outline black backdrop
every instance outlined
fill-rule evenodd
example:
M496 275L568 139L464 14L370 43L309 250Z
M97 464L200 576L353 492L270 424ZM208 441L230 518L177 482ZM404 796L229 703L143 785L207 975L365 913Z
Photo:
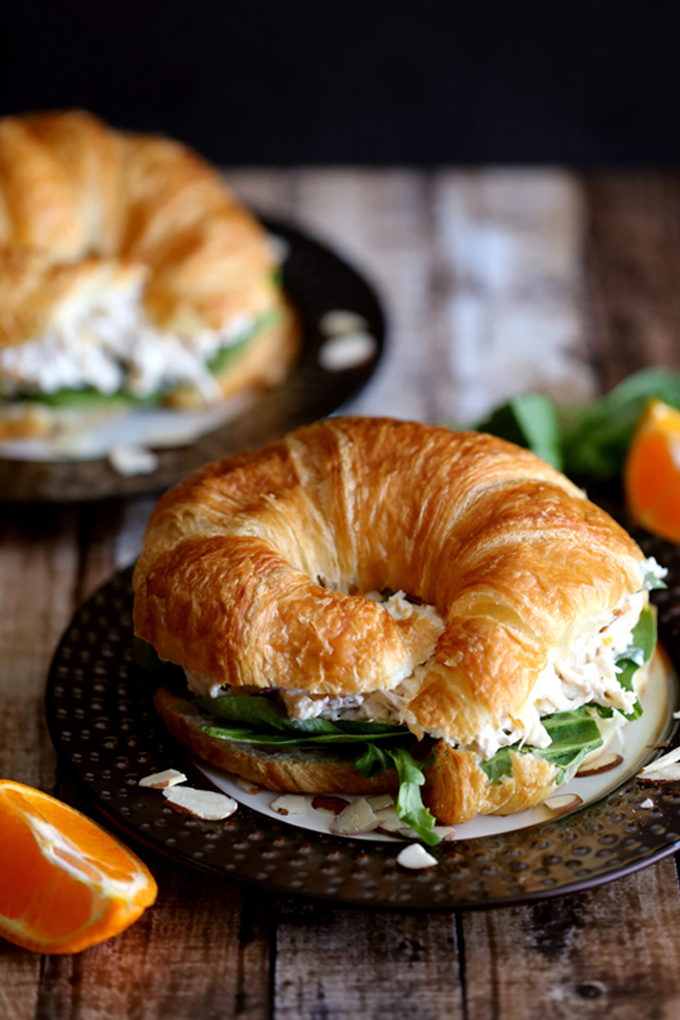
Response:
M162 131L184 139L218 162L236 164L347 163L438 163L566 161L578 164L680 163L680 3L676 0L508 0L504 3L355 0L237 0L13 0L0 0L0 114L73 105L91 109L118 126Z

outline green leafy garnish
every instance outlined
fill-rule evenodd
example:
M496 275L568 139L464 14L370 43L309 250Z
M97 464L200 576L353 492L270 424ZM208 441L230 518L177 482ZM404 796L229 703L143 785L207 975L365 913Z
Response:
M559 470L562 470L562 454L560 446L560 428L555 406L549 398L539 393L528 393L512 397L508 402L497 409L484 421L474 426L478 431L492 434L530 449L543 459Z
M653 653L657 640L656 615L647 607L641 614L640 618L632 632L630 645L616 658L616 665L619 670L617 678L622 688L628 691L632 691L634 677L640 667L646 663ZM625 714L625 718L630 721L642 715L642 707L637 699L630 713Z
M646 568L643 573L642 586L643 590L649 591L667 589L667 584L662 579L658 577L655 571L649 568Z
M420 788L425 782L423 770L433 759L419 763L405 748L379 748L369 744L365 752L355 761L354 766L367 779L394 766L398 772L400 784L396 807L397 814L401 821L412 828L428 845L436 845L442 838L433 831L436 820L423 803Z
M235 729L241 731L248 727L251 733L250 741L254 743L285 744L285 746L307 746L311 743L359 743L369 739L401 738L409 734L404 727L378 723L343 720L331 721L319 717L308 719L290 719L283 708L267 695L239 696L234 695L216 698L198 698L194 703L204 712L238 723L237 727L212 727L213 735L225 735L225 739L237 739L227 735Z
M431 831L436 821L423 804L419 787L424 783L423 769L426 763L417 762L401 745L406 741L413 741L413 736L405 727L364 721L314 719L300 720L290 719L283 708L267 695L240 696L233 695L217 698L198 698L195 702L198 708L211 715L232 722L231 726L206 724L202 729L207 735L222 739L281 748L310 748L332 745L362 745L353 766L368 778L393 766L397 768L400 784L396 808L399 818L432 846L441 838Z
M603 743L596 717L611 718L615 712L612 707L592 703L573 710L542 717L541 722L551 738L551 744L545 749L516 744L501 748L489 759L479 763L493 785L498 785L503 779L512 775L512 761L511 752L533 754L556 766L561 783L566 771L578 765L584 757ZM629 645L615 660L618 671L617 678L622 688L628 691L634 690L633 681L638 669L650 659L656 646L657 637L656 618L652 609L646 606L632 631ZM643 711L637 699L634 708L624 716L629 721L639 717Z
M655 397L680 411L680 373L658 368L649 368L632 375L607 394L586 405L557 406L548 397L534 392L512 398L475 427L533 450L539 456L572 477L591 481L606 482L620 475L635 427L649 400Z
M505 747L498 750L490 759L479 763L493 785L498 785L504 778L512 775L512 762L511 751L518 753L530 753L543 759L556 766L561 781L567 769L579 763L591 751L602 745L603 741L597 721L588 711L588 706L583 706L578 709L559 713L544 717L541 721L551 738L551 743L546 749L539 749L529 745Z
M20 395L15 399L31 401L38 401L53 407L62 408L74 408L86 410L90 408L113 409L134 404L155 405L161 400L158 394L151 395L143 399L137 398L127 392L120 390L110 394L106 394L92 387L66 388L51 393L37 392L28 392Z

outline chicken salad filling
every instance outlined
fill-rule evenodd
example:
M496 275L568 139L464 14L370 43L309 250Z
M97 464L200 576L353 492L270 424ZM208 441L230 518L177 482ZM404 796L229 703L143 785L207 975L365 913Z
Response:
M94 303L66 321L56 323L44 335L0 349L0 394L3 398L42 400L63 405L76 402L84 395L152 403L160 395L175 387L188 385L196 388L207 402L219 400L221 393L214 375L225 367L229 358L272 318L237 315L220 330L205 329L188 339L172 332L159 330L146 317L141 303L142 283L136 282L99 295Z
M646 566L644 588L617 606L609 621L571 647L567 653L543 670L535 686L533 699L521 719L510 719L490 733L481 733L475 744L461 749L477 754L479 764L493 786L513 774L513 754L532 754L554 765L556 786L566 782L584 760L599 754L612 730L642 713L636 690L641 668L651 659L656 643L655 613L648 605L647 590L663 586L664 571L651 559ZM412 675L391 690L333 698L301 691L237 687L227 688L186 671L187 682L196 696L195 705L205 716L204 730L210 737L277 748L345 747L345 752L354 755L354 767L367 778L395 766L400 782L397 812L426 842L437 843L433 817L421 802L420 787L425 783L424 768L434 760L431 753L438 734L429 732L421 741L403 724L403 713L418 687L426 663L416 667ZM403 613L428 609L407 603L402 592L383 598L387 611Z

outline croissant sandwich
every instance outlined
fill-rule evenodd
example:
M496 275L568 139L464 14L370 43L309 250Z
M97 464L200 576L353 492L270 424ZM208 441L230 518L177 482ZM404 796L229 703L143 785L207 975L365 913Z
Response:
M235 200L215 169L185 147L169 139L115 131L88 113L74 111L0 118L0 438L48 434L59 422L60 412L116 410L161 403L187 408L217 402L245 387L276 384L287 371L295 351L294 324L279 287L275 254L261 225Z
M663 568L645 557L627 533L565 477L528 451L488 435L389 419L333 418L295 431L276 444L209 464L163 496L152 515L135 573L134 631L162 658L183 667L190 693L164 686L155 703L171 733L206 761L275 791L368 793L400 789L396 810L429 842L435 819L446 825L488 813L510 814L534 806L570 778L581 763L599 754L619 727L640 713L638 695L657 636L647 590L662 585Z

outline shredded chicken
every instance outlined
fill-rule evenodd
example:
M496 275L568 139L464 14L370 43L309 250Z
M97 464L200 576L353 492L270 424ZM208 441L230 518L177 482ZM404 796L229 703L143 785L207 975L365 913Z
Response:
M44 335L3 349L0 353L0 388L6 397L29 392L53 393L59 390L92 387L107 395L123 390L139 399L176 385L189 384L196 386L207 400L218 399L221 394L206 362L221 348L235 343L252 329L254 322L251 317L239 316L221 330L205 330L188 340L172 333L159 331L146 319L141 303L141 284L136 283L113 291L73 319L57 324Z
M567 653L545 667L539 676L531 700L519 718L507 717L498 728L488 724L478 735L473 748L485 759L491 757L499 748L520 742L539 748L548 747L552 740L541 722L541 716L576 709L584 704L593 703L613 708L625 714L632 710L637 698L636 692L623 690L619 682L616 660L631 643L632 632L647 601L647 592L643 590L632 595L616 607L610 621L572 646ZM294 719L322 718L331 720L344 719L398 724L402 722L402 713L418 691L427 663L422 663L409 677L390 689L348 696L317 695L303 690L278 691L290 717ZM387 599L376 591L365 596L381 603L396 620L415 612L433 612L433 607L413 605L401 591ZM190 688L197 693L213 696L225 692L210 681L187 673ZM648 575L661 579L666 572L651 558L647 563Z

